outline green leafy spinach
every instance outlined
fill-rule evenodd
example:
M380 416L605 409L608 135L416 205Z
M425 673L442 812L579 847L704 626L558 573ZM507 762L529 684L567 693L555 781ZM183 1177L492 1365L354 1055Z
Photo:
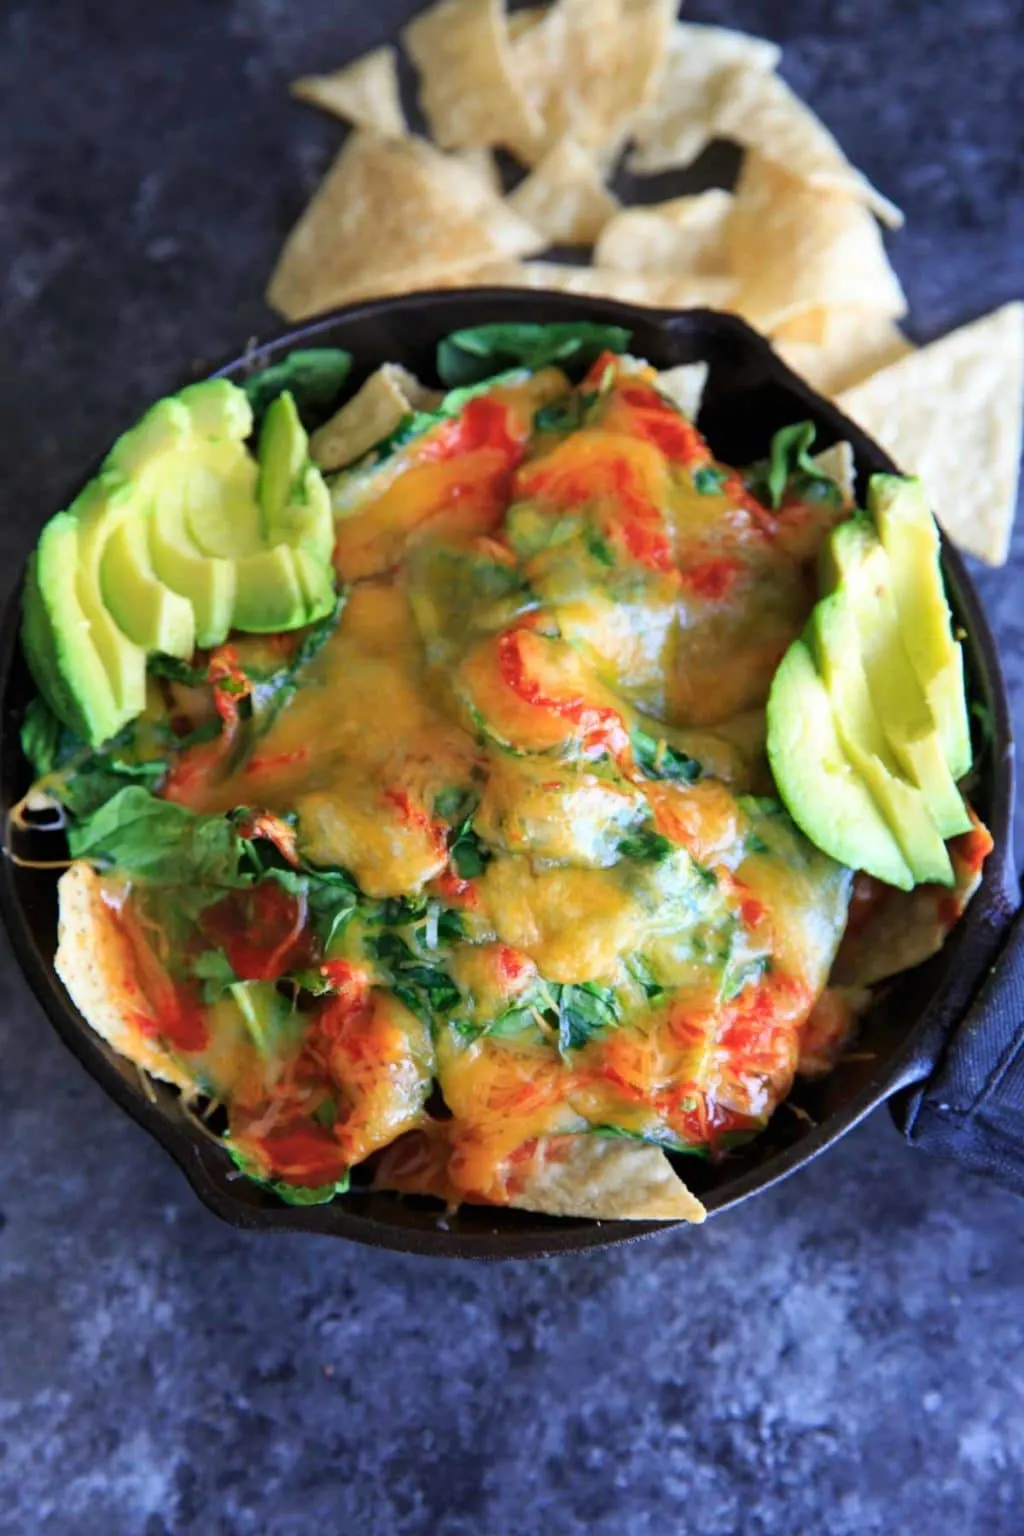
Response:
M749 473L748 484L755 496L773 509L779 510L788 489L802 500L818 501L839 508L842 504L842 493L831 477L816 464L810 453L816 434L815 424L809 420L782 428L773 435L768 458L755 464Z
M567 322L559 324L515 323L495 323L454 332L438 345L437 372L448 387L462 387L478 383L512 367L524 367L535 371L550 365L566 365L581 372L604 350L622 354L629 344L631 333L624 328L588 322Z
M636 729L631 734L632 749L637 763L649 778L690 783L696 782L701 776L702 770L699 762L682 751L640 729Z
M334 347L295 350L280 361L252 374L242 383L258 422L275 398L286 390L291 392L303 423L308 429L320 424L330 412L350 371L353 359L349 352Z

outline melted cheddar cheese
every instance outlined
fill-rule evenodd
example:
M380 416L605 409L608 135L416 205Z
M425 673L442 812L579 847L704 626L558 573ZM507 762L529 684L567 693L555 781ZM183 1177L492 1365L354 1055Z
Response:
M526 1152L540 1136L604 1130L705 1154L761 1127L792 1081L804 1026L823 990L845 923L850 876L809 845L774 798L761 751L761 712L775 665L806 619L814 590L808 572L834 513L820 506L766 511L728 469L703 492L696 472L714 463L698 431L658 394L652 369L608 358L574 391L557 369L476 396L454 417L335 478L336 566L346 597L336 628L269 723L247 727L241 705L271 641L228 646L215 707L179 692L176 707L224 723L220 735L178 751L162 793L203 816L247 809L249 835L272 841L282 873L191 912L168 949L169 903L142 882L127 901L142 986L187 998L193 1033L147 1024L226 1106L236 1155L256 1175L298 1188L330 1186L370 1154L407 1134L389 1166L402 1187L493 1201L507 1200ZM233 981L216 1003L175 973L175 957L220 953ZM535 412L553 399L566 402L566 428L535 428ZM335 871L349 876L344 903L330 907Z

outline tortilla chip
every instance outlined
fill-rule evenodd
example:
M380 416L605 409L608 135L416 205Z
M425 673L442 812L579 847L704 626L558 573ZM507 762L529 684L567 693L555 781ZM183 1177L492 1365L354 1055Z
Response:
M356 394L310 437L310 451L321 469L329 471L351 464L396 430L407 416L416 411L434 409L441 397L439 392L429 389L401 365L386 362L367 379Z
M507 16L507 29L510 40L514 43L526 32L537 25L548 9L545 4L517 10Z
M955 878L954 890L930 884L919 885L909 893L886 888L864 926L844 937L829 981L847 987L867 987L925 962L940 950L951 930L981 884L984 858L993 845L989 834L972 811L973 830L949 841L949 850Z
M532 229L499 199L474 172L443 155L421 139L388 140L362 129L351 135L287 241L268 288L267 301L290 320L301 319L346 302L376 294L427 287L492 260L531 252L543 244Z
M150 1017L149 1005L134 980L136 961L130 942L115 920L113 902L126 891L123 883L100 876L86 861L75 861L58 882L59 917L57 950L53 965L76 1006L93 1030L121 1054L156 1078L170 1082L192 1097L201 1091L189 1074L143 1030Z
M890 318L876 311L853 307L842 307L829 310L818 308L785 323L773 333L772 344L785 362L821 393L835 395L850 388L913 351L913 347ZM800 340L798 328L806 320L806 335L817 334L817 341Z
M532 164L559 140L570 134L606 167L616 157L637 116L660 88L671 35L676 0L557 0L531 25L526 26L513 45L516 69L543 122L543 130L524 156Z
M652 1145L594 1133L544 1136L505 1166L505 1199L494 1202L545 1214L597 1220L681 1220L699 1223L707 1217L703 1205L686 1187L663 1152ZM381 1153L374 1175L374 1189L438 1197L454 1208L467 1197L449 1176L449 1160L452 1146L443 1123L399 1137ZM499 1171L495 1190L503 1186Z
M408 131L401 105L395 49L385 45L367 54L353 63L331 74L306 76L294 81L290 88L294 96L326 110L358 126L375 130L388 136L401 137Z
M1024 405L1024 303L1017 300L901 359L838 397L837 405L881 443L903 469L922 478L944 530L958 546L994 566L1006 562L1016 507Z
M818 1079L833 1071L852 1043L860 1018L871 1006L874 997L868 987L839 987L830 985L821 995L800 1031L797 1073L801 1078Z
M774 329L773 340L795 344L799 346L818 347L824 343L830 311L820 304L792 316Z
M852 507L856 499L856 467L852 445L846 441L842 441L814 456L813 461L820 470L831 478L841 491L845 506Z
M442 0L414 18L401 34L405 47L421 74L420 103L435 141L446 150L501 144L518 153L534 144L543 131L542 119L523 86L511 48L502 0Z
M714 130L716 136L729 138L787 170L794 177L820 193L851 197L872 209L882 221L894 229L901 226L904 218L898 207L879 193L847 160L834 136L778 75L737 67L728 71L717 83Z
M510 1190L510 1206L549 1215L597 1220L681 1220L700 1224L707 1216L702 1203L688 1190L661 1149L630 1140L594 1134L542 1137L531 1163L516 1178L515 1188Z
M618 213L605 227L595 249L594 260L597 265L626 271L663 270L680 276L692 274L727 276L729 270L725 236L733 200L731 194L721 189L712 189L697 195L682 197L658 204L628 208Z
M556 144L508 199L509 205L551 244L591 245L619 208L618 200L605 186L591 156L571 139L563 139Z
M657 390L667 398L692 422L696 422L700 409L709 371L708 363L698 362L658 371Z
M757 327L769 333L795 316L818 307L859 306L893 318L906 312L906 299L887 258L876 221L863 204L849 198L824 196L760 154L747 154L735 194L726 237L732 269L738 285L736 308Z
M500 170L496 158L489 148L475 147L452 151L451 158L475 173L496 196L503 197L504 191Z
M730 279L710 277L676 278L660 272L626 272L601 268L538 261L529 263L509 262L489 264L475 271L470 279L462 280L476 285L489 285L573 293L614 299L643 306L679 309L696 308L729 308L735 287Z
M772 42L729 29L688 23L676 23L672 29L661 84L649 106L639 114L632 128L636 146L628 160L628 169L635 174L649 174L686 167L696 160L713 137L720 81L728 70L739 65L751 72L772 73L779 61L782 51Z

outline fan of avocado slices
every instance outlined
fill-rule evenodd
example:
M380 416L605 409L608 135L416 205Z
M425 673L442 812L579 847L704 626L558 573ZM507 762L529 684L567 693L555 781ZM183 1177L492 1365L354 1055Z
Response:
M791 644L773 680L767 711L767 749L776 787L794 820L817 846L839 861L904 891L920 883L955 884L946 840L971 829L970 813L957 785L971 769L972 756L962 648L954 636L942 578L938 531L920 481L878 474L869 482L867 511L838 524L821 549L818 599L803 635Z
M255 454L247 444L255 424L247 391L222 378L192 385L154 405L137 425L117 439L97 475L71 504L46 524L31 560L25 586L22 633L26 658L42 696L59 721L94 748L113 738L146 708L147 660L162 656L182 660L224 641L230 631L281 634L320 620L334 608L333 522L328 489L309 454L307 437L291 392L285 388L272 399L263 417Z

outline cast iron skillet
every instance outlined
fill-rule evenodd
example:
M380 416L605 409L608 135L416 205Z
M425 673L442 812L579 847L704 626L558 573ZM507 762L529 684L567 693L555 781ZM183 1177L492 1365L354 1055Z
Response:
M1016 899L1012 849L1013 753L1006 695L993 639L960 557L947 546L944 553L946 579L957 621L963 627L971 697L986 709L994 729L979 749L979 777L973 800L996 840L980 890L939 956L898 980L879 1000L866 1021L857 1052L872 1055L841 1066L822 1083L796 1086L791 1099L809 1118L781 1106L764 1135L717 1166L686 1158L684 1175L714 1214L777 1182L824 1150L879 1104L930 1075L942 1044L942 1017L959 1016L986 972ZM431 381L437 341L456 329L496 320L554 321L586 318L623 325L634 333L630 349L661 367L703 360L711 366L700 423L719 459L742 466L763 455L776 428L809 417L818 424L818 448L844 438L853 443L862 493L867 474L894 469L888 457L833 406L807 388L754 332L736 318L705 311L672 313L583 298L500 289L412 295L355 306L257 347L218 371L238 380L302 345L346 347L356 358L350 389L385 361L398 361ZM175 1091L160 1083L148 1099L133 1068L94 1035L69 1000L53 969L56 935L55 873L23 869L5 858L0 869L0 904L17 957L36 995L62 1039L114 1100L157 1139L177 1162L204 1204L234 1226L252 1230L296 1230L335 1235L386 1248L444 1256L529 1257L621 1243L661 1230L661 1224L559 1220L515 1211L468 1206L444 1220L435 1202L357 1190L320 1208L291 1208L237 1175L225 1153L183 1114ZM33 691L18 641L20 593L14 594L0 639L0 807L5 815L26 789L30 775L17 741L21 715ZM55 508L38 512L40 524Z

